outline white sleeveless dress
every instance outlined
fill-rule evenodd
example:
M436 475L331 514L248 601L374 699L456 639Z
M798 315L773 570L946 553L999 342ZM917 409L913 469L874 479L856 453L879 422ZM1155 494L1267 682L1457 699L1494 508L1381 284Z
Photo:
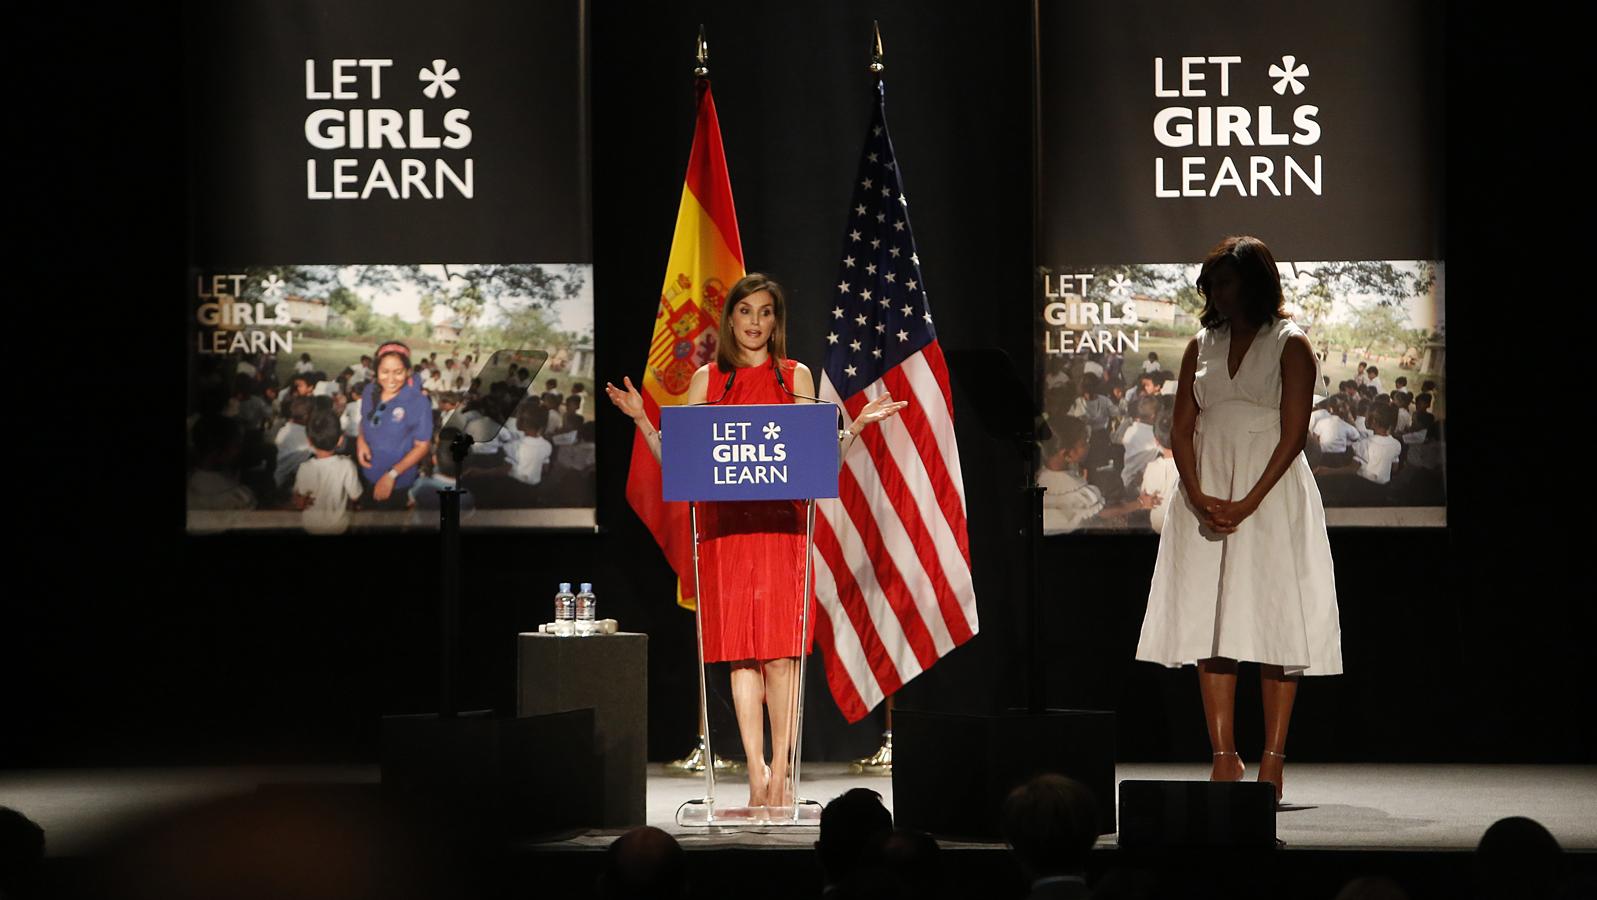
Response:
M1214 656L1280 665L1286 674L1333 675L1342 673L1340 629L1332 563L1321 497L1305 456L1300 452L1258 507L1229 535L1217 534L1204 526L1182 487L1169 500L1135 659L1176 667ZM1230 327L1227 323L1199 330L1194 391L1199 410L1193 442L1200 487L1206 495L1239 500L1258 482L1280 438L1281 355L1289 337L1304 332L1288 318L1265 323L1249 346L1234 379L1229 376ZM1316 358L1315 384L1321 383Z

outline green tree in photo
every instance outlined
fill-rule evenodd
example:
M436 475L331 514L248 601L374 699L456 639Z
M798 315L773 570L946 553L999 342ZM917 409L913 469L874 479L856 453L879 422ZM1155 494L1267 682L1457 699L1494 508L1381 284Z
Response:
M450 297L447 305L455 317L463 323L463 330L469 330L481 317L485 310L483 291L480 283L469 281L462 285L457 293Z
M591 342L591 333L565 332L558 327L557 304L580 295L586 286L588 268L578 265L494 264L425 266L419 265L311 266L262 266L245 268L240 301L275 304L290 296L326 300L329 315L342 321L329 332L356 338L379 336L426 342L432 340L434 315L442 308L461 329L461 341L483 347L516 347L551 350ZM417 303L418 321L408 321L397 315L377 313L368 297L414 290L421 292Z
M1333 297L1357 294L1375 295L1382 306L1405 306L1409 301L1430 291L1436 282L1434 264L1428 261L1420 261L1417 273L1411 274L1401 270L1390 261L1339 261L1298 264L1288 263L1282 280L1323 286Z
M347 318L357 309L366 304L354 292L340 285L329 291L327 297L330 312Z

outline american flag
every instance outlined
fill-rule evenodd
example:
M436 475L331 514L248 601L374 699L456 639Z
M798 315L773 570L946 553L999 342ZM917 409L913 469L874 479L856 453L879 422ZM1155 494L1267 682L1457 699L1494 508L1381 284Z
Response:
M847 720L856 721L978 630L966 527L966 509L947 368L936 334L909 219L909 202L885 121L883 85L878 81L870 126L860 158L835 286L828 292L826 350L820 397L842 403L850 421L870 399L885 392L910 404L894 417L864 430L842 462L839 499L818 501L813 560L818 607L817 634L825 655L828 685Z

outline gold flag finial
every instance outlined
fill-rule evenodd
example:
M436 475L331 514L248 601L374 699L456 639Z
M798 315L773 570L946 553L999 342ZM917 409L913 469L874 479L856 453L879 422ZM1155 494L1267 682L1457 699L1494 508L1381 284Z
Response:
M709 71L707 67L708 57L707 40L706 42L704 27L701 22L699 28L696 51L696 65L694 71L696 77L706 77Z
M873 19L874 43L872 53L872 60L868 70L874 75L880 77L886 69L883 60L883 51L879 25L877 21Z

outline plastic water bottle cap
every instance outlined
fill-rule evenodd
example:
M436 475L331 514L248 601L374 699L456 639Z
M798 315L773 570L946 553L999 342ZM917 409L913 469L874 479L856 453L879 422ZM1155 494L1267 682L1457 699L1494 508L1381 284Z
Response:
M592 588L592 583L581 583L580 588L581 592L591 592Z
M569 593L571 590L571 583L565 582L559 583L559 592L565 593Z

